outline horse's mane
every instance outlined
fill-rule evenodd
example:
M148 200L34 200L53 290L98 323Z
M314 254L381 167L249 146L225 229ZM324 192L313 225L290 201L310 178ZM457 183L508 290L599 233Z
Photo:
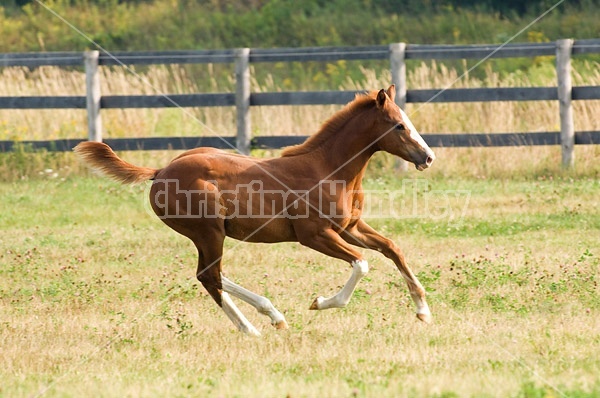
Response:
M308 138L304 143L284 148L282 152L281 156L286 157L299 155L308 153L319 147L333 135L337 133L355 114L367 108L375 105L375 99L378 91L362 94L356 94L355 99L324 122L319 131Z

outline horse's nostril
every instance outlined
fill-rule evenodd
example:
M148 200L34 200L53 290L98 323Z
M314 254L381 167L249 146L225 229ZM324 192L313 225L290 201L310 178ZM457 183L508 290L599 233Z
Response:
M426 160L426 163L428 166L432 164L434 160L434 158L430 156L428 156Z

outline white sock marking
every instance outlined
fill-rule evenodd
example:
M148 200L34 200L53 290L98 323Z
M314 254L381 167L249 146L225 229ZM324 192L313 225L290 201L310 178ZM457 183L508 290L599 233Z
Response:
M243 314L232 301L227 292L221 292L222 302L222 308L225 313L229 318L236 326L239 330L245 333L256 336L260 336L260 334L256 328L251 324Z
M256 308L259 313L269 316L273 325L275 325L285 320L284 316L275 308L269 299L254 293L236 284L221 274L221 278L223 290L244 301Z
M368 262L364 260L356 260L352 262L353 269L352 274L342 289L335 295L329 298L317 297L317 306L318 310L332 308L342 308L346 306L350 300L351 296L354 291L357 284L367 273L369 269Z

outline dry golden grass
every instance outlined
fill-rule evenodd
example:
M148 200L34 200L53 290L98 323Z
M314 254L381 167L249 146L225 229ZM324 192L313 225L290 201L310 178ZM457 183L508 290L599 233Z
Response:
M433 104L407 104L407 111L422 133L454 133L544 131L559 131L558 103L554 101L528 102L451 103ZM104 137L193 136L232 136L236 132L234 108L211 108L102 110ZM539 172L560 170L560 151L558 147L514 147L500 148L437 149L438 157L445 167L438 169L442 172L488 175L493 172L512 173L518 170ZM100 67L102 92L106 95L211 92L232 92L235 82L218 83L209 64L203 81L196 81L188 69L177 66L151 66L138 74L119 68ZM0 139L16 140L70 138L87 137L85 110L0 110ZM408 74L409 88L476 87L555 86L556 80L552 65L541 64L539 70L524 74L501 75L487 67L483 78L460 76L459 72L436 63L416 65ZM2 68L0 75L0 91L12 95L84 95L84 76L82 72L51 67L43 67L30 71L24 68ZM340 106L281 106L277 107L253 107L251 113L253 135L309 135L315 132L319 127ZM600 130L600 101L574 101L575 130ZM363 68L360 83L350 80L338 88L344 90L369 90L388 86L391 78L388 71L382 72ZM573 77L574 85L600 85L600 69L596 63L575 62ZM576 151L577 170L584 171L594 167L600 151L596 147L577 146ZM252 80L252 91L259 92L281 90L270 75L262 81Z
M557 131L559 126L557 101L536 101L532 102L508 102L425 104L408 104L408 110L421 132L445 133L544 131ZM149 109L103 110L103 121L107 137L205 134L232 135L235 129L233 108L186 109ZM196 81L185 68L177 66L150 66L143 72L128 71L123 68L100 67L101 92L105 95L173 94L203 92L231 92L235 82L218 83L214 77L204 81ZM0 139L48 139L68 137L84 137L86 127L84 110L0 110ZM556 80L553 69L541 68L535 81L523 74L514 74L504 77L488 68L483 79L460 75L457 70L447 68L442 64L428 64L422 63L408 73L408 84L411 89L439 88L545 86L556 86ZM0 75L0 91L9 95L85 95L84 73L52 67L41 67L31 71L25 68L3 68ZM338 106L252 107L252 125L256 135L310 134L316 131L320 125ZM388 71L381 72L363 68L360 83L350 80L336 89L347 90L372 90L388 86L391 79ZM598 130L600 123L595 116L600 112L600 101L575 101L576 130ZM573 72L574 85L600 85L600 72L597 64L577 64L585 73ZM252 78L252 89L255 93L281 90L268 75L263 83Z

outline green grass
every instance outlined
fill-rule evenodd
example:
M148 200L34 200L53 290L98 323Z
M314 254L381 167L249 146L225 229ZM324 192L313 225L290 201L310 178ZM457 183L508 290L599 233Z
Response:
M262 396L551 397L592 397L600 394L600 293L598 282L600 267L600 216L597 201L600 185L594 178L444 179L424 173L408 177L426 177L415 184L419 205L430 193L460 190L471 195L462 217L432 219L426 216L370 220L381 232L397 241L428 291L435 322L427 326L416 321L406 287L394 266L373 251L367 255L371 268L346 309L315 312L307 310L314 296L334 294L349 276L349 269L341 263L294 244L243 244L227 240L223 270L238 283L270 298L285 315L291 329L280 333L271 327L267 319L242 302L239 307L264 336L254 339L239 334L193 277L196 264L194 247L146 211L145 187L124 187L96 177L84 177L73 173L0 184L0 352L0 396L21 397L43 392L45 396ZM390 178L366 180L367 189L406 190L401 181ZM451 199L448 206L461 206L460 199Z

